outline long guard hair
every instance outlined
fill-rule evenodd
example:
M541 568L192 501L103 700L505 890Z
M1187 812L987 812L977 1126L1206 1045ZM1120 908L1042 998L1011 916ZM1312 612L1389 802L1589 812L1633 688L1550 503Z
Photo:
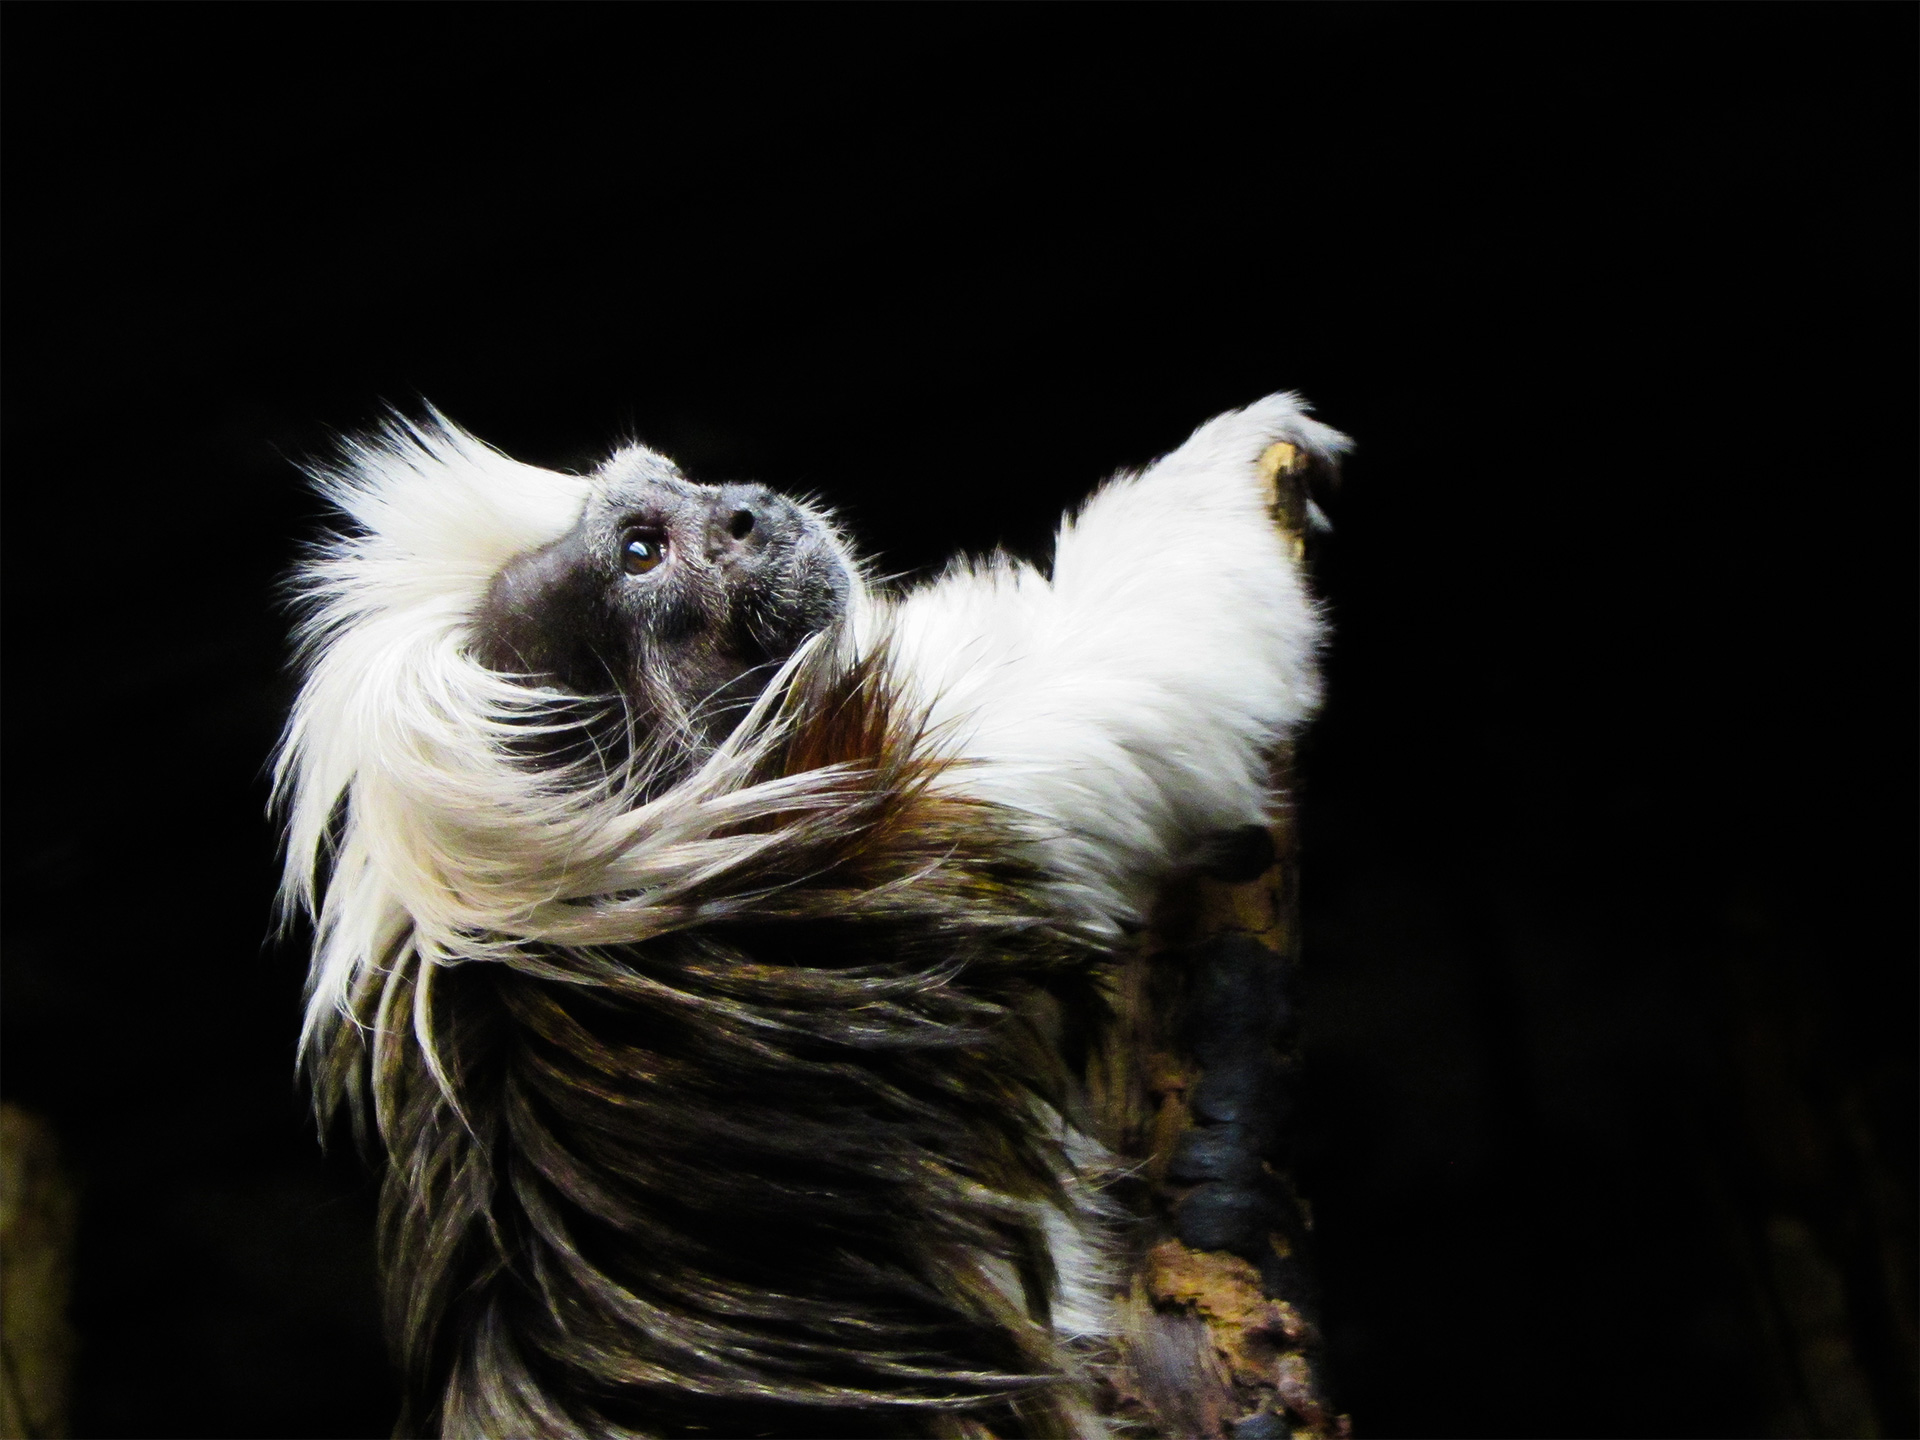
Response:
M1282 438L1332 457L1346 444L1287 395L1216 419L1144 475L1120 477L1063 526L1051 576L999 556L897 598L873 592L824 515L808 510L850 577L844 613L777 664L743 717L711 745L605 724L624 704L483 663L473 621L501 568L564 533L602 482L513 463L436 416L352 443L319 483L349 523L302 568L304 680L275 773L289 832L283 905L313 921L314 953L302 1050L323 1117L344 1106L383 1154L382 1247L391 1329L407 1383L402 1431L463 1436L790 1435L1070 1436L1102 1433L1088 1403L1087 1364L1105 1342L1098 1147L1075 1128L1077 1083L1100 1036L1102 965L1200 838L1267 816L1266 751L1316 704L1320 618L1263 512L1256 457ZM648 451L615 459L672 468Z

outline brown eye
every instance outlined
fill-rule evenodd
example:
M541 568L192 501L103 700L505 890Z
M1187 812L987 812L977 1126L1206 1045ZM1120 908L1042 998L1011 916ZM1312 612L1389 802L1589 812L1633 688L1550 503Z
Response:
M622 564L626 573L636 575L651 571L664 561L666 549L664 537L656 531L627 532L622 545Z

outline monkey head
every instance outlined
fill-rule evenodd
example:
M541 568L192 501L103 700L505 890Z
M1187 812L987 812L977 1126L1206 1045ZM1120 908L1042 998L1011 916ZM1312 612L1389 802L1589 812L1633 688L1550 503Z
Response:
M724 740L779 668L806 638L841 619L854 583L849 551L823 515L757 484L696 484L660 455L637 449L618 454L598 475L578 522L557 538L512 560L496 574L473 619L473 654L489 668L589 698L612 698L627 742L595 726L594 745L627 751L637 742L654 756L694 757Z

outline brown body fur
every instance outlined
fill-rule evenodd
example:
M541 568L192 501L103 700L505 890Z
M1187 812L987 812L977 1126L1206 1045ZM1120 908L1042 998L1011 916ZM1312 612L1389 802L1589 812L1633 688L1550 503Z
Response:
M786 702L796 720L763 776L850 766L838 803L782 824L783 843L726 886L756 897L736 922L595 949L525 948L511 962L423 969L415 958L366 975L321 1067L331 1094L371 1093L386 1162L383 1237L391 1316L408 1382L403 1431L477 1435L1065 1435L1075 1430L1063 1356L1045 1322L1051 1274L1036 1207L1057 1199L1071 1168L1039 1117L1067 1104L1067 1063L1038 1013L1097 1015L1098 951L1058 924L1012 817L941 792L915 716L903 712L880 660L835 675L824 662L801 668ZM1012 1261L1029 1301L1012 1305L981 1273L982 1254ZM431 1034L447 1084L434 1077L415 1025Z

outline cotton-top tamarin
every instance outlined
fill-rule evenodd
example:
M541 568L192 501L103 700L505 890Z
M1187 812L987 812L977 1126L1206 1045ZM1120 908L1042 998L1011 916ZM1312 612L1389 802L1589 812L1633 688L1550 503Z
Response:
M383 1247L391 1326L407 1382L403 1430L459 1437L1100 1435L1090 1379L1112 1337L1109 1257L1125 1224L1099 1197L1105 1156L1079 1119L1078 1083L1101 1034L1103 969L1165 883L1214 835L1270 818L1269 752L1315 708L1322 621L1271 518L1261 456L1282 441L1331 463L1348 443L1284 393L1216 418L1143 473L1119 475L1061 525L1050 574L1000 555L896 595L875 587L827 513L753 485L698 483L654 451L630 447L584 477L517 464L437 417L352 442L321 484L350 522L302 567L304 679L276 770L289 827L285 904L311 915L315 935L304 1050L323 1110L347 1104L384 1153Z

